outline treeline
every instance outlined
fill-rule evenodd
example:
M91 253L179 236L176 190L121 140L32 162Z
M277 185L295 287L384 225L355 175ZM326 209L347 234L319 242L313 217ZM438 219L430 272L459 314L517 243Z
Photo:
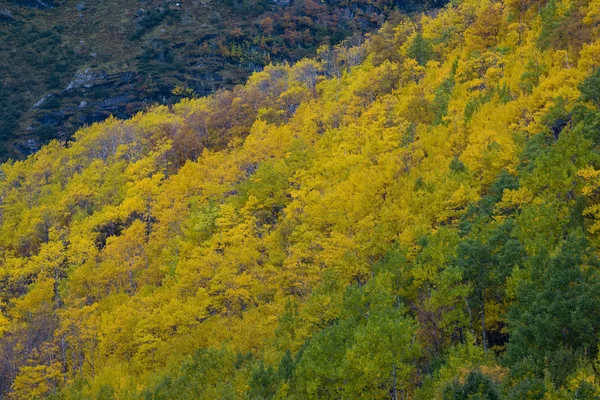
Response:
M26 160L4 164L0 178L0 336L0 394L8 398L107 399L237 398L266 399L366 398L371 399L591 399L600 397L599 365L600 295L599 249L600 143L600 1L511 2L465 0L445 7L435 15L401 19L352 47L322 47L317 58L286 66L270 66L234 90L155 109L126 121L111 120L80 130L68 145L53 142Z
M107 0L101 3L88 3L71 0L55 3L53 8L38 9L39 4L23 2L6 5L11 17L0 18L0 145L0 161L10 158L21 159L53 138L68 139L75 131L85 125L104 120L112 113L125 119L155 103L169 104L179 99L171 93L173 88L183 87L195 96L206 95L245 82L250 74L271 63L294 62L308 56L314 56L319 46L337 44L353 36L375 31L388 19L396 19L400 13L442 6L440 2L418 1L413 4L388 0L333 1L301 0L294 1L242 0L203 2L149 1L142 5L137 1ZM111 80L89 82L87 86L65 90L75 78L76 73L88 69L123 75ZM106 101L116 103L107 111Z

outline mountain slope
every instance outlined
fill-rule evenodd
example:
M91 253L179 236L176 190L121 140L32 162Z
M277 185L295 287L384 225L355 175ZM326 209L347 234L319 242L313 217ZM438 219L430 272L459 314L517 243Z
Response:
M125 121L112 119L79 131L68 147L54 141L26 160L3 165L1 178L0 351L1 394L15 398L292 398L416 398L420 399L509 398L595 398L600 392L596 371L600 330L599 209L600 44L597 1L506 2L465 0L447 6L434 15L390 23L360 46L335 48L290 66L270 66L231 91L156 108Z
M111 114L125 119L155 103L168 104L181 98L181 94L205 95L244 82L250 73L257 71L272 61L295 61L315 53L320 45L336 44L346 38L374 30L397 9L409 11L417 7L438 6L435 2L401 2L389 0L333 1L268 1L264 0L226 1L201 0L169 1L157 0L140 2L136 0L91 2L71 0L49 2L2 0L0 4L0 147L0 159L4 161L7 157L22 158L54 138L67 139L80 127L106 119Z

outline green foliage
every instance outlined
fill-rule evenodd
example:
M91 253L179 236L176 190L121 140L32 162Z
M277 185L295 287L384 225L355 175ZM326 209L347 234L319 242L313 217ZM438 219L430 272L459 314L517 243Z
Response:
M467 170L465 164L455 157L456 158L453 158L449 166L450 170L457 173L461 173L466 171Z
M435 97L432 104L432 107L434 115L433 125L436 125L444 123L444 118L448 112L448 106L451 96L454 85L454 79L458 62L456 60L453 64L451 72L449 77L436 89L435 93Z
M595 305L600 299L600 283L595 267L597 261L580 233L573 233L566 238L558 254L552 258L545 251L532 260L531 278L518 283L514 305L509 309L508 320L513 329L510 342L507 349L506 360L520 377L532 374L542 377L546 369L557 386L563 384L569 374L577 365L577 361L585 353L595 356L597 350L593 332L600 328L598 311Z
M443 400L499 400L502 398L499 393L497 386L490 378L477 371L470 373L462 384L455 382L450 386L445 389L443 396Z
M405 316L402 307L394 293L397 290L389 273L383 272L363 287L351 286L346 292L340 319L309 340L299 360L292 381L292 390L297 398L328 398L365 396L371 398L384 398L387 393L396 393L406 391L414 373L414 363L418 356L420 350L411 343L415 330L414 322Z
M276 393L276 386L278 382L277 376L272 367L265 368L264 363L260 362L259 366L252 371L250 382L250 387L248 393L251 399L263 400L272 399Z
M428 40L423 37L422 32L418 30L409 47L407 51L407 56L417 61L419 65L426 65L427 62L432 59L434 55L432 45Z
M600 69L596 69L591 75L586 78L580 86L582 97L584 101L590 101L596 103L596 105L600 104Z
M566 5L553 0L549 0L540 12L541 20L541 31L537 39L538 45L543 48L551 47L556 48L567 49L574 46L579 46L578 41L586 34L582 32L572 32L575 34L569 35L568 33L573 27L577 26L576 18L579 18L578 11L574 5ZM563 8L559 10L559 6Z
M244 362L236 364L234 355L226 350L198 350L191 359L185 361L174 375L166 377L152 388L142 394L143 399L163 400L161 399L187 398L208 399L212 398L231 399L235 398L234 392L230 378L236 369L244 368Z

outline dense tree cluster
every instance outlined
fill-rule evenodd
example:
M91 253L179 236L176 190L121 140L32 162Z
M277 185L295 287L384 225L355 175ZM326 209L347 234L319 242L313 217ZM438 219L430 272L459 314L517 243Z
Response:
M269 66L236 89L153 109L124 122L114 119L80 130L67 146L54 141L26 160L2 165L0 180L0 395L10 398L101 399L245 398L256 399L545 399L598 398L600 394L600 256L600 31L600 1L460 1L448 5L436 14L386 24L379 33L354 47L322 47L318 59L301 61L291 66ZM566 26L574 35L560 35Z

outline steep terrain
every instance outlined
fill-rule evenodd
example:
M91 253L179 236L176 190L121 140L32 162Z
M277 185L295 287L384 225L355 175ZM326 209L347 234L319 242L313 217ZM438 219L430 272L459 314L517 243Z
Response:
M320 45L336 44L347 38L374 30L396 10L409 11L418 7L438 6L436 1L414 3L393 0L329 1L304 0L288 1L256 0L233 1L199 0L107 0L103 1L67 0L46 1L0 0L0 161L9 157L22 158L53 138L67 139L77 128L106 119L110 115L125 118L156 103L169 104L180 99L182 95L203 95L244 82L250 73L259 70L271 62L296 61L305 56L314 55Z
M55 141L23 161L3 164L0 180L0 396L12 399L47 397L61 399L592 399L600 397L600 257L600 1L458 0L433 15L421 15L385 24L378 34L353 47L341 46L321 51L317 59L268 68L251 76L247 84L206 97L154 108L125 121L112 118L79 131L68 145Z

